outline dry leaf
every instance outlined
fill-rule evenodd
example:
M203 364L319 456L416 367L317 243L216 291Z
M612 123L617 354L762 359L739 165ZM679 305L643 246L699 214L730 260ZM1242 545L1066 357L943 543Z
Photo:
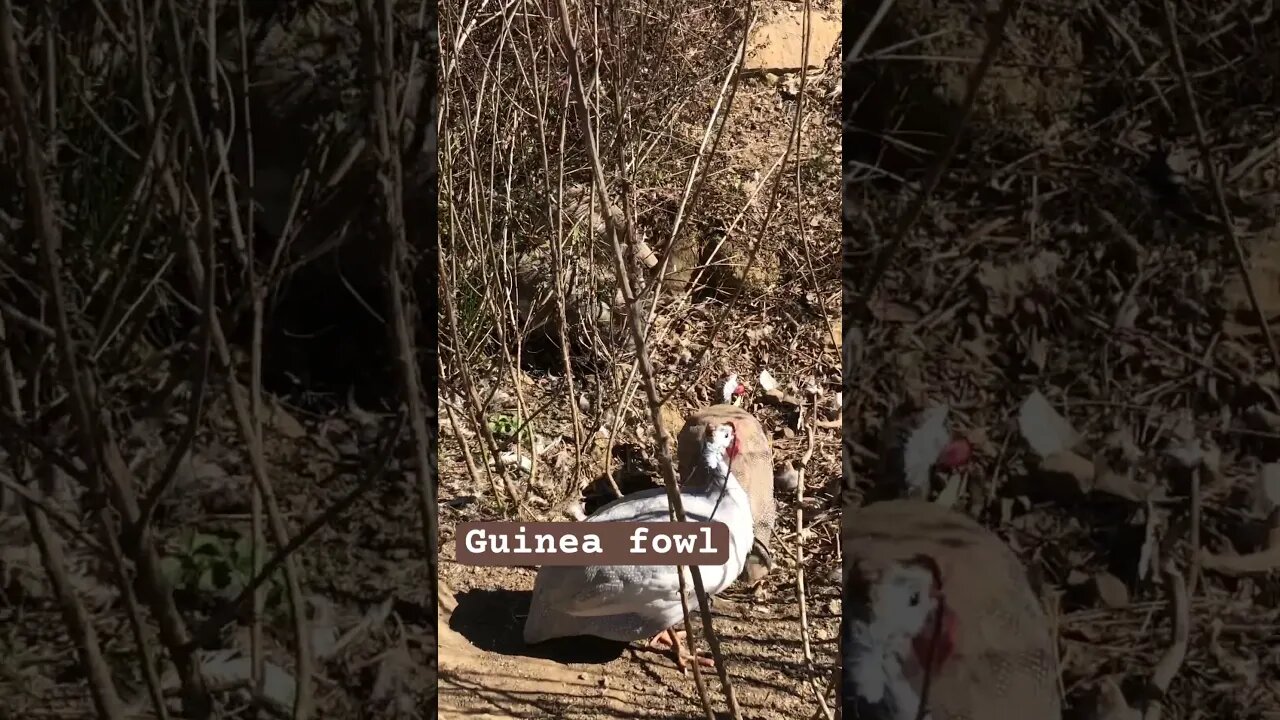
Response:
M916 309L901 303L890 301L872 303L873 316L880 321L888 323L916 323L922 318L922 314Z
M952 474L947 480L946 485L933 502L944 507L952 508L957 504L961 493L964 479L962 475L958 474Z
M334 604L327 598L317 595L311 595L306 598L314 611L310 625L311 635L310 645L313 657L318 660L323 660L330 657L335 653L339 633L337 623L337 613Z
M1024 401L1019 410L1018 424L1021 435L1031 447L1034 452L1042 458L1047 458L1053 454L1073 449L1080 441L1080 436L1066 419L1059 414L1039 391L1033 391Z
M1134 442L1131 434L1127 428L1121 428L1108 436L1103 443L1103 449L1094 455L1094 465L1095 469L1093 491L1105 493L1135 502L1143 502L1154 494L1159 494L1163 489L1138 481L1135 477L1135 472L1142 455Z
M1205 453L1198 440L1192 439L1172 445L1166 449L1165 453L1182 467L1190 469L1198 467L1204 461Z
M1273 240L1261 243L1250 249L1249 273L1255 293L1261 309L1268 319L1274 319L1280 312L1280 242ZM1256 324L1256 318L1242 276L1234 272L1227 281L1223 290L1223 299L1228 310L1239 314L1240 320L1251 325Z
M764 368L759 375L759 384L761 389L766 392L769 392L779 387L778 383L768 370Z
M237 649L225 649L213 651L202 651L197 654L199 670L208 684L218 686L251 684L253 679L251 660ZM272 662L264 662L262 697L284 713L291 713L296 696L296 680L287 670ZM166 690L176 690L178 686L177 676L168 670L161 684Z
M1063 256L1058 253L1050 251L1042 251L1029 261L998 266L989 261L981 264L977 273L978 281L988 293L989 312L998 316L1009 314L1020 300L1031 290L1038 286L1048 285L1057 273L1063 262Z
M1253 491L1253 511L1261 516L1267 516L1280 505L1280 463L1264 463L1258 474Z
M1129 590L1122 580L1109 573L1099 573L1093 576L1094 589L1099 600L1104 607L1112 609L1122 608L1129 605Z
M531 473L533 469L532 460L523 454L515 451L505 451L499 454L499 462L500 466L505 467L517 466L525 472Z
M1210 636L1209 645L1210 653L1215 659L1223 670L1238 683L1238 687L1249 688L1256 687L1259 679L1259 670L1257 658L1252 656L1243 657L1227 650L1220 642L1223 629L1223 622L1221 618L1214 618L1210 625Z
M1140 503L1150 500L1163 499L1164 495L1159 487L1142 483L1129 476L1106 472L1096 475L1093 492L1102 492L1122 499Z
M276 398L268 396L265 403L268 414L268 421L270 425L288 439L299 439L305 437L307 433L306 429L293 415L289 413Z

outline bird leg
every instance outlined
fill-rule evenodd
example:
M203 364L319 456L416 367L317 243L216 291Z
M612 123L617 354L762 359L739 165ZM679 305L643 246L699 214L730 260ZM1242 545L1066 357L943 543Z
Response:
M684 630L678 630L673 627L662 631L648 641L647 646L652 649L661 650L674 650L677 667L682 670L687 670L690 658L694 658L700 666L712 669L716 668L714 659L700 654L695 656L689 653L685 642L687 635Z

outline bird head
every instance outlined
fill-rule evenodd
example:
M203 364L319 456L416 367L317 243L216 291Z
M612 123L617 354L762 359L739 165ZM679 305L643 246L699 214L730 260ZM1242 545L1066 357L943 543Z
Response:
M918 496L927 495L932 471L935 467L945 470L958 469L969 461L973 450L967 440L953 436L946 421L950 410L946 405L939 405L905 416L906 424L893 431L903 438L900 448L902 467L901 480L905 482L909 493Z
M722 386L721 392L722 396L722 400L724 404L737 404L737 401L746 394L746 387L739 382L738 375L735 373L728 376Z
M845 592L846 613L845 648L845 681L857 696L871 703L879 703L903 682L905 664L921 668L931 665L935 672L953 654L955 638L955 617L948 609L942 589L940 568L932 558L922 555L905 560L881 560L859 559L847 581Z
M858 569L862 573L866 587L866 604L870 622L876 629L876 635L884 639L895 638L913 639L928 630L928 622L939 605L940 596L939 575L932 560L923 556L908 560L877 563L863 561Z
M717 464L722 461L727 465L731 463L733 459L737 455L739 448L736 429L731 421L716 425L709 425L706 429L706 435L704 441L704 448L708 459Z

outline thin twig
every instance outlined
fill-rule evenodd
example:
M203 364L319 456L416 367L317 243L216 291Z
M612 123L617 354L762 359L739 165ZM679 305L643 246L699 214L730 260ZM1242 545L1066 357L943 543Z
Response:
M958 119L942 151L937 155L912 203L904 213L896 229L876 255L853 309L854 317L859 318L870 312L870 302L877 285L905 241L907 234L923 212L933 192L945 173L960 142L963 130L967 124L983 81L1001 46L1004 35L1004 27L1014 14L1019 0L1002 0L998 11L987 19L988 37L982 53L968 80Z
M620 227L608 194L604 170L597 148L580 60L580 53L570 21L570 15L566 0L557 0L562 43L568 59L583 145L591 164L594 190L604 211L605 225L614 249L615 272L627 306L628 322L644 382L651 417L658 439L658 464L665 481L668 499L677 520L684 521L685 517L672 457L671 438L663 424L661 414L662 401L649 359L638 299L632 289L624 252L624 229ZM704 628L722 683L732 716L737 720L743 720L712 623L707 595L700 572L690 572L701 612ZM695 681L708 720L714 720L714 715L696 660L693 665ZM685 610L686 637L690 652L696 659L697 651L687 606ZM684 594L684 567L677 567L682 599Z
M10 490L25 502L33 505L85 545L95 555L102 558L107 558L109 554L101 544L81 528L77 523L53 506L48 498L13 480L0 473L0 486ZM0 339L3 339L3 327L0 325Z
M278 549L232 601L226 602L193 632L192 646L197 647L216 639L220 629L233 620L248 598L279 570L281 566L321 530L328 527L381 479L384 475L405 422L405 414L401 413L393 427L388 431L360 481L344 495L314 518L284 546Z
M188 273L194 285L206 300L201 317L207 332L206 338L217 352L221 366L230 373L234 372L231 353L215 307L208 300L217 281L217 257L212 244L212 196L210 165L205 154L204 135L198 113L188 60L188 49L183 47L180 15L174 0L167 0L164 5L169 15L169 43L181 69L178 89L181 94L180 108L183 112L186 125L198 149L194 154L196 167L197 201L201 204L200 235L203 242L199 246L190 238L179 245L185 254ZM253 419L252 400L233 376L227 387L238 429L248 449L252 482L263 494L276 543L285 547L289 543L288 533L272 487L261 436ZM293 652L297 682L292 720L307 720L313 703L313 665L305 600L296 564L286 557L284 572L294 633Z
M409 290L404 282L411 262L405 224L403 170L400 159L400 124L396 119L397 97L394 80L394 17L391 0L364 0L357 4L366 53L366 70L372 81L371 123L380 164L378 176L382 209L382 232L386 246L387 301L392 321L392 342L402 395L413 436L416 486L424 551L431 578L436 578L438 536L436 514L434 438L428 429L428 416L416 345L411 327ZM433 588L427 603L434 604L436 596ZM431 412L431 425L435 425L435 413Z
M820 684L822 674L818 672L811 648L805 585L804 552L804 502L805 480L807 469L815 450L816 422L818 415L818 397L815 393L812 399L808 431L807 448L799 463L797 471L796 506L796 590L801 627L802 650L808 674L808 681L814 692L822 713L828 720L832 720L833 714L826 702L825 691Z
M1166 39L1175 61L1179 78L1195 128L1197 144L1203 168L1210 181L1216 202L1220 222L1232 251L1243 285L1268 347L1274 368L1280 370L1280 351L1271 329L1268 315L1260 304L1248 266L1248 260L1231 216L1220 174L1213 161L1213 156L1195 93L1190 80L1177 32L1176 9L1171 0L1163 0Z
M1263 550L1242 555L1226 554L1217 554L1206 551L1198 551L1199 560L1204 570L1212 571L1229 576L1240 576L1265 573L1280 568L1280 508L1271 511L1267 520L1268 533Z

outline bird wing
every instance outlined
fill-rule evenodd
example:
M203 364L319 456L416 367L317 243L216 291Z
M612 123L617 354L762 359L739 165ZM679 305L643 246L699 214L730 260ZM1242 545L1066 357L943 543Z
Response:
M679 581L673 566L595 566L587 568L572 568L583 571L577 581L563 587L572 591L555 600L555 606L567 614L584 617L643 612L646 608L669 605L679 601Z
M539 599L568 614L583 617L638 612L650 607L678 602L680 585L675 566L601 565L597 566L546 566L540 571L535 592ZM665 488L655 488L626 496L603 506L585 522L662 522L670 520L668 499ZM727 514L729 505L722 497L697 494L682 494L682 501L688 521L705 522ZM708 586L719 586L724 568L710 566L699 568ZM692 583L687 583L686 593L692 593Z
M669 505L665 488L657 487L627 495L607 503L586 519L586 522L643 521L651 522L671 519L668 512Z
M615 500L603 506L585 520L587 522L659 522L671 520L669 500L665 488L660 487L637 492ZM716 519L716 514L724 512L726 493L718 493L710 496L699 493L681 493L681 502L687 520L700 522Z

